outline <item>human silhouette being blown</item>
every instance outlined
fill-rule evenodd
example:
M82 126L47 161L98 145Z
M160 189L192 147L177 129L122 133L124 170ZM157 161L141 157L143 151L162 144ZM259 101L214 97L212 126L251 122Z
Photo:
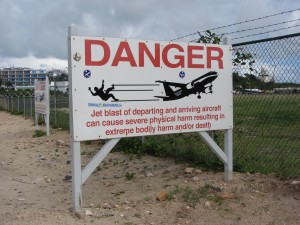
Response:
M110 85L112 86L105 91L104 88L104 80L102 80L102 84L101 88L95 87L94 88L95 93L94 91L93 93L90 86L88 89L93 96L99 96L102 100L106 101L110 98L114 99L116 101L120 100L116 98L115 97L114 95L110 93L114 88L114 85Z

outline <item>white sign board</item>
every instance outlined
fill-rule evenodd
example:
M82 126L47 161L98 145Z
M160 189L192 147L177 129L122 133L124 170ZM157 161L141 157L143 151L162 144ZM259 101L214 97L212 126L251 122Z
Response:
M73 134L74 141L153 135L174 133L229 129L233 127L232 104L232 91L231 46L223 45L206 45L195 43L187 43L135 40L77 36L71 36L71 52L72 56L71 63L71 91Z
M48 77L46 77L46 80L42 81L38 81L36 80L34 85L35 99L35 126L37 131L39 129L38 124L39 114L42 114L44 118L46 126L46 132L48 137L50 133L49 131L50 127L49 124L50 108L49 101L50 103L49 92L49 84Z
M47 114L48 112L48 105L49 107L48 98L48 90L46 80L42 81L35 81L34 87L35 99L35 112L38 113L43 114Z

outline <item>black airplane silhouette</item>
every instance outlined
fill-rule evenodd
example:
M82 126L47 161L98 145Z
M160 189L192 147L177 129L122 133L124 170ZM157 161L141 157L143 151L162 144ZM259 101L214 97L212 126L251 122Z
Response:
M165 101L170 101L180 99L188 96L191 94L198 94L198 98L200 99L201 97L200 93L213 93L212 88L212 82L218 77L218 73L214 71L211 71L188 83L187 84L162 81L159 80L155 82L161 83L163 84L166 96L155 96L153 97L162 98L164 102ZM170 87L175 87L175 90L174 90ZM189 83L191 87L190 89L189 87ZM206 89L208 89L208 92L206 92Z

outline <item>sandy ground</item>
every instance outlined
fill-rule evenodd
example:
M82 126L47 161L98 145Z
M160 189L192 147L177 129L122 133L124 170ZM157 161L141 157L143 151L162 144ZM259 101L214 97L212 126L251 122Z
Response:
M51 136L34 138L34 127L32 119L25 119L21 116L14 116L0 110L0 206L0 224L7 225L25 225L29 224L44 225L57 224L66 225L85 224L156 225L195 224L264 224L269 225L282 224L300 224L300 186L298 180L288 180L282 181L273 176L267 176L259 174L248 174L234 173L234 179L227 183L223 181L223 173L201 171L182 164L175 164L172 160L160 159L148 156L136 157L117 152L110 153L83 186L83 216L79 217L73 214L71 200L71 170L71 152L68 133L59 129L51 130ZM81 143L81 147L83 167L92 158L99 148L98 143L89 145Z

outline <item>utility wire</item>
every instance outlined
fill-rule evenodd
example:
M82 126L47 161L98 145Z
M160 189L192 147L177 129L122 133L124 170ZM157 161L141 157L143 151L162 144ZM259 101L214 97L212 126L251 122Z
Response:
M294 10L290 10L274 14L266 16L260 17L253 19L247 20L240 22L227 25L221 26L215 28L209 29L204 30L199 32L199 31L194 32L177 38L170 40L171 41L179 40L187 37L195 35L199 33L204 32L207 30L211 30L210 31L233 26L238 25L245 23L247 23L259 20L265 19L276 16L285 14L290 13L297 11L299 11L300 9L296 9Z

